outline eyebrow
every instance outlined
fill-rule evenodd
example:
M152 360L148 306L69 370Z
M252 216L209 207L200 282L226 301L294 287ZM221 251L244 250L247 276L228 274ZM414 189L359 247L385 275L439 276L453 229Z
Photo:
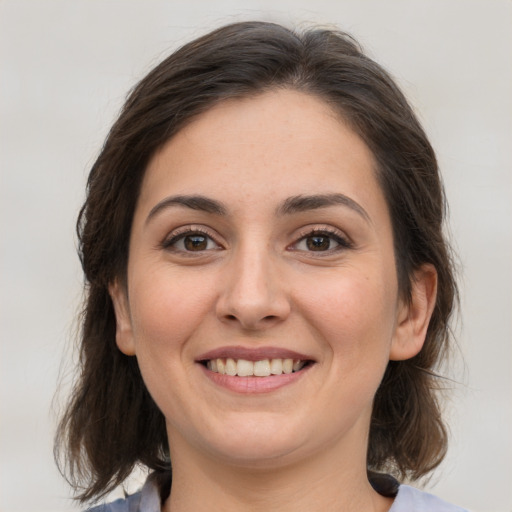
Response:
M338 193L331 194L309 195L299 195L288 198L284 202L277 210L278 215L285 215L312 210L319 209L331 206L340 205L348 207L358 214L368 222L371 223L371 219L365 209L358 203L346 195Z
M346 195L338 193L330 194L304 195L293 196L288 198L277 208L276 213L280 216L309 211L337 205L346 206L361 216L367 222L371 223L370 217L361 205ZM219 201L200 195L178 195L167 197L155 205L149 213L146 219L146 224L154 217L162 211L175 206L180 206L221 216L227 215L227 210Z
M203 211L207 213L214 214L222 216L226 215L226 210L220 202L200 195L178 195L176 196L171 196L164 199L154 206L149 213L146 219L146 224L161 211L174 206L181 206L195 210Z

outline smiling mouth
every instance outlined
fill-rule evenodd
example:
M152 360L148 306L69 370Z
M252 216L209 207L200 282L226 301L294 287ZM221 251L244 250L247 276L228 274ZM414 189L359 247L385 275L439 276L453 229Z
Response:
M288 358L282 359L283 358L264 359L255 361L251 361L244 359L222 358L215 358L201 362L210 371L224 375L243 377L267 377L295 373L314 363L314 361Z

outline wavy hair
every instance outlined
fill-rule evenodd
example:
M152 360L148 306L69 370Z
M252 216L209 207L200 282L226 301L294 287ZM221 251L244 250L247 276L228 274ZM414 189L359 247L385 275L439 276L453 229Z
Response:
M386 199L392 221L397 274L401 296L409 299L414 270L429 262L438 272L438 294L422 352L410 360L390 362L374 400L367 457L369 471L387 471L400 478L417 479L435 468L446 454L447 438L437 398L438 379L435 372L450 342L449 319L457 297L451 253L443 232L446 204L434 151L413 111L389 74L365 54L355 40L345 33L319 28L297 32L272 23L246 22L225 26L183 46L158 65L132 90L89 174L86 199L77 222L79 252L86 280L80 339L80 369L70 401L61 419L56 438L56 459L74 486L80 501L97 499L124 481L138 463L158 472L169 471L170 465L164 417L149 395L135 359L120 352L115 343L116 322L108 285L126 274L131 225L141 183L148 162L158 149L195 117L227 99L247 97L283 87L319 97L332 107L366 143L377 160L377 177Z

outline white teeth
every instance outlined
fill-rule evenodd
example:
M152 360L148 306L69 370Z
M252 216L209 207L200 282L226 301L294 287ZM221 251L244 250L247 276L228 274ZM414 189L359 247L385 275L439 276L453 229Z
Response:
M206 365L209 370L221 374L226 374L232 376L248 377L249 376L266 377L274 375L290 374L301 370L306 365L306 361L288 358L286 359L265 359L253 362L248 360L240 359L236 360L232 358L219 358L206 361Z
M282 360L280 359L272 359L270 365L270 370L272 375L279 375L283 373L283 369Z
M250 376L254 375L254 364L252 361L248 361L243 359L239 359L237 363L237 375L240 376Z
M230 358L226 358L225 372L226 374L231 376L235 376L237 372L237 364L234 359Z
M220 374L225 374L226 372L225 367L225 363L223 359L216 359L217 368L217 372Z
M295 372L300 370L303 366L303 364L301 360L294 360L293 365L293 371Z
M269 376L271 375L270 363L268 359L263 360L254 362L254 375L262 377Z

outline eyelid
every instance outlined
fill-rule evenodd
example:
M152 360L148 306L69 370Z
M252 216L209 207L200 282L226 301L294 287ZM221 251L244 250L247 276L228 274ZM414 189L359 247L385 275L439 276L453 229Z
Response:
M302 228L297 234L293 243L288 246L288 250L294 250L299 251L299 249L294 249L293 247L306 238L311 236L322 235L330 237L339 244L339 247L325 251L319 251L314 255L322 257L322 253L325 255L335 252L352 248L354 245L352 241L344 231L329 225L311 225ZM303 252L311 252L309 251L300 251Z
M209 238L220 248L224 248L224 244L219 241L219 237L211 230L204 226L200 225L185 225L174 229L166 235L160 244L159 244L161 248L169 250L171 249L173 244L187 236L197 234L203 235ZM183 251L176 250L176 252L181 252ZM199 252L206 252L204 251L196 251Z

